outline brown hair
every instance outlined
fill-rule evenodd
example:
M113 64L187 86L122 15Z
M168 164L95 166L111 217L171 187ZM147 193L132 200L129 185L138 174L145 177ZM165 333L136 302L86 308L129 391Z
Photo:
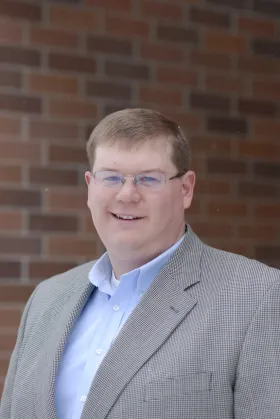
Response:
M87 143L87 154L91 170L94 164L95 154L96 147L101 144L112 145L117 143L127 148L130 147L132 148L145 142L152 140L162 140L166 142L170 141L172 148L172 162L180 173L185 173L189 170L190 162L190 146L189 142L180 128L177 123L160 113L156 111L148 109L133 108L118 111L108 115L94 128Z

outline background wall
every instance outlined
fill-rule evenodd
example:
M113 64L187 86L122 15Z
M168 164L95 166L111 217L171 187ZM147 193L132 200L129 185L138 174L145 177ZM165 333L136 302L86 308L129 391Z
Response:
M280 122L279 118L280 80L280 0L113 0L9 1L0 0L0 376L4 376L23 304L38 281L100 255L102 249L88 215L83 175L86 168L85 142L93 126L106 114L119 108L135 106L150 107L161 111L173 118L185 129L193 144L193 166L198 176L195 201L188 218L196 232L209 244L261 260L280 268Z

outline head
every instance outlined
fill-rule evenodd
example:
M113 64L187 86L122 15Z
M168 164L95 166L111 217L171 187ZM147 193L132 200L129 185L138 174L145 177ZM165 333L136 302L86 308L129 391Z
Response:
M85 177L88 188L88 204L96 230L109 253L141 254L146 259L152 258L161 253L171 246L184 234L185 224L185 211L191 204L195 182L195 174L190 169L190 144L178 125L173 121L156 111L145 109L127 109L108 115L94 129L87 143L87 148L90 170L86 172ZM100 175L103 170L117 172L128 177L118 178L124 181L115 185L108 185ZM155 174L160 174L161 182L154 187L147 186L143 180L152 180ZM123 220L117 217L124 216L138 217L132 220ZM143 178L142 173L150 175Z

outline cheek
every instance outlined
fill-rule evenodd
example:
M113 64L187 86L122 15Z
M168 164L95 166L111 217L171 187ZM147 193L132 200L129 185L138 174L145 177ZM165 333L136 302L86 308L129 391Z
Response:
M93 190L89 190L88 195L87 204L90 210L93 214L100 212L103 209L108 205L108 197L96 189L97 190L91 191Z

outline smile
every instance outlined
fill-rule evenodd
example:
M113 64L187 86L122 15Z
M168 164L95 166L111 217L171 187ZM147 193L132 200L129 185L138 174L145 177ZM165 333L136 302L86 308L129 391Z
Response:
M128 215L116 214L112 213L112 215L119 219L126 220L137 220L143 218L141 217L134 216L132 215Z

